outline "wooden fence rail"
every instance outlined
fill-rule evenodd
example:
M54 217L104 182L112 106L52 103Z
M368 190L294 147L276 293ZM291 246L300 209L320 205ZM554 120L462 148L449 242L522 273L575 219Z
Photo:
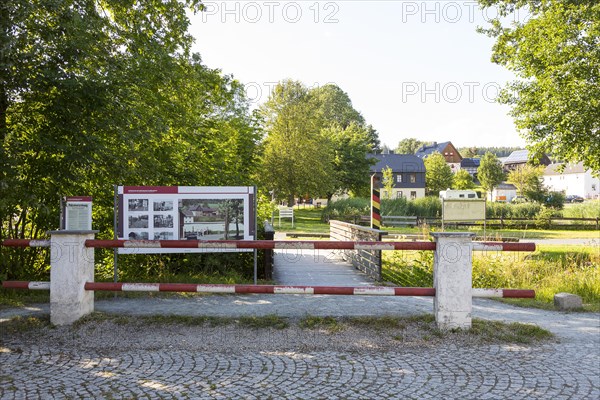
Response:
M548 224L551 227L571 227L586 228L595 227L596 230L600 230L600 218L554 217L549 219ZM493 217L486 220L487 228L505 228L516 227L520 228L529 226L534 228L539 221L534 217L528 218L515 218ZM395 224L394 221L411 220L416 220L415 226L420 226L425 223L434 226L441 226L441 217L435 217L382 216L384 225L390 226L401 225L414 225L411 223L403 223ZM336 219L343 221L361 225L368 225L370 221L369 216L353 215L347 215L345 216L336 216ZM478 221L474 222L451 222L446 224L452 226L483 226L483 221Z

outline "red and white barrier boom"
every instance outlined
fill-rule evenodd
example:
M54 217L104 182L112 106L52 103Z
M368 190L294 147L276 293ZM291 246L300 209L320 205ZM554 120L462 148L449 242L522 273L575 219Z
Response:
M355 295L412 296L433 296L436 321L440 329L457 328L471 328L472 297L509 297L530 298L535 296L534 290L506 289L472 289L472 251L535 251L535 243L508 243L472 242L473 233L432 233L436 242L380 242L308 241L276 241L254 240L232 241L168 240L147 241L131 240L95 240L95 231L51 231L51 241L33 240L5 240L1 245L15 247L51 247L51 282L30 282L6 281L1 284L3 288L38 290L51 290L51 322L57 325L70 324L93 311L93 291L134 291L220 293ZM359 287L248 285L169 284L161 283L94 283L94 248L198 248L314 250L326 249L341 250L434 250L434 288L385 287L381 286Z

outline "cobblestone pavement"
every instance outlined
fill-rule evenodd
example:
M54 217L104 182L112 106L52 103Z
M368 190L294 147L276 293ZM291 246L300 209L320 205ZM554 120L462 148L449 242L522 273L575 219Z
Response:
M600 315L587 313L566 313L519 308L488 300L474 300L473 316L477 318L534 323L553 332L558 340L535 345L486 344L432 338L416 343L405 342L399 333L389 332L385 335L360 329L352 335L347 333L334 334L290 328L284 330L239 328L210 328L203 326L156 326L131 323L138 315L231 316L275 314L291 318L308 315L331 316L407 316L432 312L432 299L419 297L357 296L238 295L234 296L196 296L188 298L120 298L96 301L96 311L127 317L127 323L64 327L14 334L2 331L2 322L15 316L48 316L48 305L17 309L0 310L0 399L163 399L515 399L600 399Z
M430 348L382 352L282 352L262 351L254 353L221 353L209 351L196 352L178 348L113 352L56 349L49 343L27 348L2 348L0 372L0 395L2 399L109 398L129 399L134 398L279 399L374 399L378 398L411 399L600 399L598 357L596 347L571 343L534 347L502 346L497 345L471 348Z
M118 326L99 328L95 330L63 327L48 330L48 334L35 336L0 334L0 399L104 398L125 399L179 398L188 399L467 399L600 399L600 343L598 314L563 313L515 308L488 300L477 302L473 312L502 319L508 314L515 320L528 318L556 332L557 341L535 345L487 344L439 341L433 344L405 345L402 341L378 347L381 338L366 336L353 339L332 336L325 343L320 335L297 338L297 331L239 329L235 334L199 327L156 331L147 325L121 334ZM130 317L144 305L156 306L164 302L172 309L180 308L180 314L201 315L212 308L206 304L233 301L235 296L201 297L198 301L165 299L121 299L99 302L98 308L109 312L111 303L117 311L129 305ZM280 300L292 302L302 310L300 297L284 296ZM262 296L245 296L259 304ZM398 299L406 301L429 300L417 299ZM6 309L0 317L9 315Z
M498 345L448 345L399 347L395 350L333 351L307 351L288 349L257 349L228 351L226 342L221 348L207 349L200 345L184 344L174 332L175 337L168 346L165 342L147 343L127 349L101 345L69 346L69 340L60 340L56 343L19 343L9 340L0 347L0 395L1 399L108 398L128 399L132 398L281 399L373 399L377 398L420 399L600 399L600 373L597 343L563 343L532 346Z

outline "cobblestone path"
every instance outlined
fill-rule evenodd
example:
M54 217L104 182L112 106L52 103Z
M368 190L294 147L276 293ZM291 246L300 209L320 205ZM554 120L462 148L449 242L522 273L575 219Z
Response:
M583 344L552 345L532 348L511 346L495 346L472 348L431 349L377 353L312 352L261 352L250 354L229 354L206 352L190 352L179 349L139 351L118 353L57 351L48 344L0 353L0 398L6 399L118 398L249 399L492 399L600 399L600 384L597 348Z
M501 303L478 299L474 303L473 317L533 323L555 332L558 340L538 345L487 344L444 341L407 346L388 337L388 345L378 347L378 338L362 337L340 339L336 336L312 336L299 329L280 332L272 329L231 331L207 330L202 327L158 329L148 326L127 330L115 325L95 330L59 327L40 334L20 333L13 335L0 331L0 399L370 399L600 399L600 315L587 313L564 313L511 307ZM181 299L120 299L97 301L96 310L125 317L129 321L141 315L228 316L275 314L295 318L307 315L334 316L364 315L377 316L389 315L406 316L432 312L431 298L408 298L335 296L204 296ZM48 316L48 305L0 311L0 323L16 316Z
M45 328L40 331L14 333L0 332L0 399L270 399L587 399L600 399L600 339L595 335L562 335L557 340L536 345L484 344L463 340L427 339L423 342L405 342L392 336L393 332L365 333L365 328L353 328L353 332L330 334L290 326L282 331L270 328L215 327L167 325L156 327L150 323L118 322L109 323L87 323L80 327Z

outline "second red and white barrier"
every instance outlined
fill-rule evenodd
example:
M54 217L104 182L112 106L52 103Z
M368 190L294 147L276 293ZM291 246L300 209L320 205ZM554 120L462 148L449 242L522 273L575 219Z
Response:
M99 282L87 282L84 289L93 291L178 292L212 293L229 294L293 294L316 295L369 295L392 296L435 296L435 288L409 287L361 286L353 287L331 286L295 286L273 285L240 285L218 284L192 284L170 283L121 283ZM535 291L526 289L481 289L473 288L471 297L480 298L535 298ZM50 282L5 281L1 284L3 288L38 290L50 290Z

